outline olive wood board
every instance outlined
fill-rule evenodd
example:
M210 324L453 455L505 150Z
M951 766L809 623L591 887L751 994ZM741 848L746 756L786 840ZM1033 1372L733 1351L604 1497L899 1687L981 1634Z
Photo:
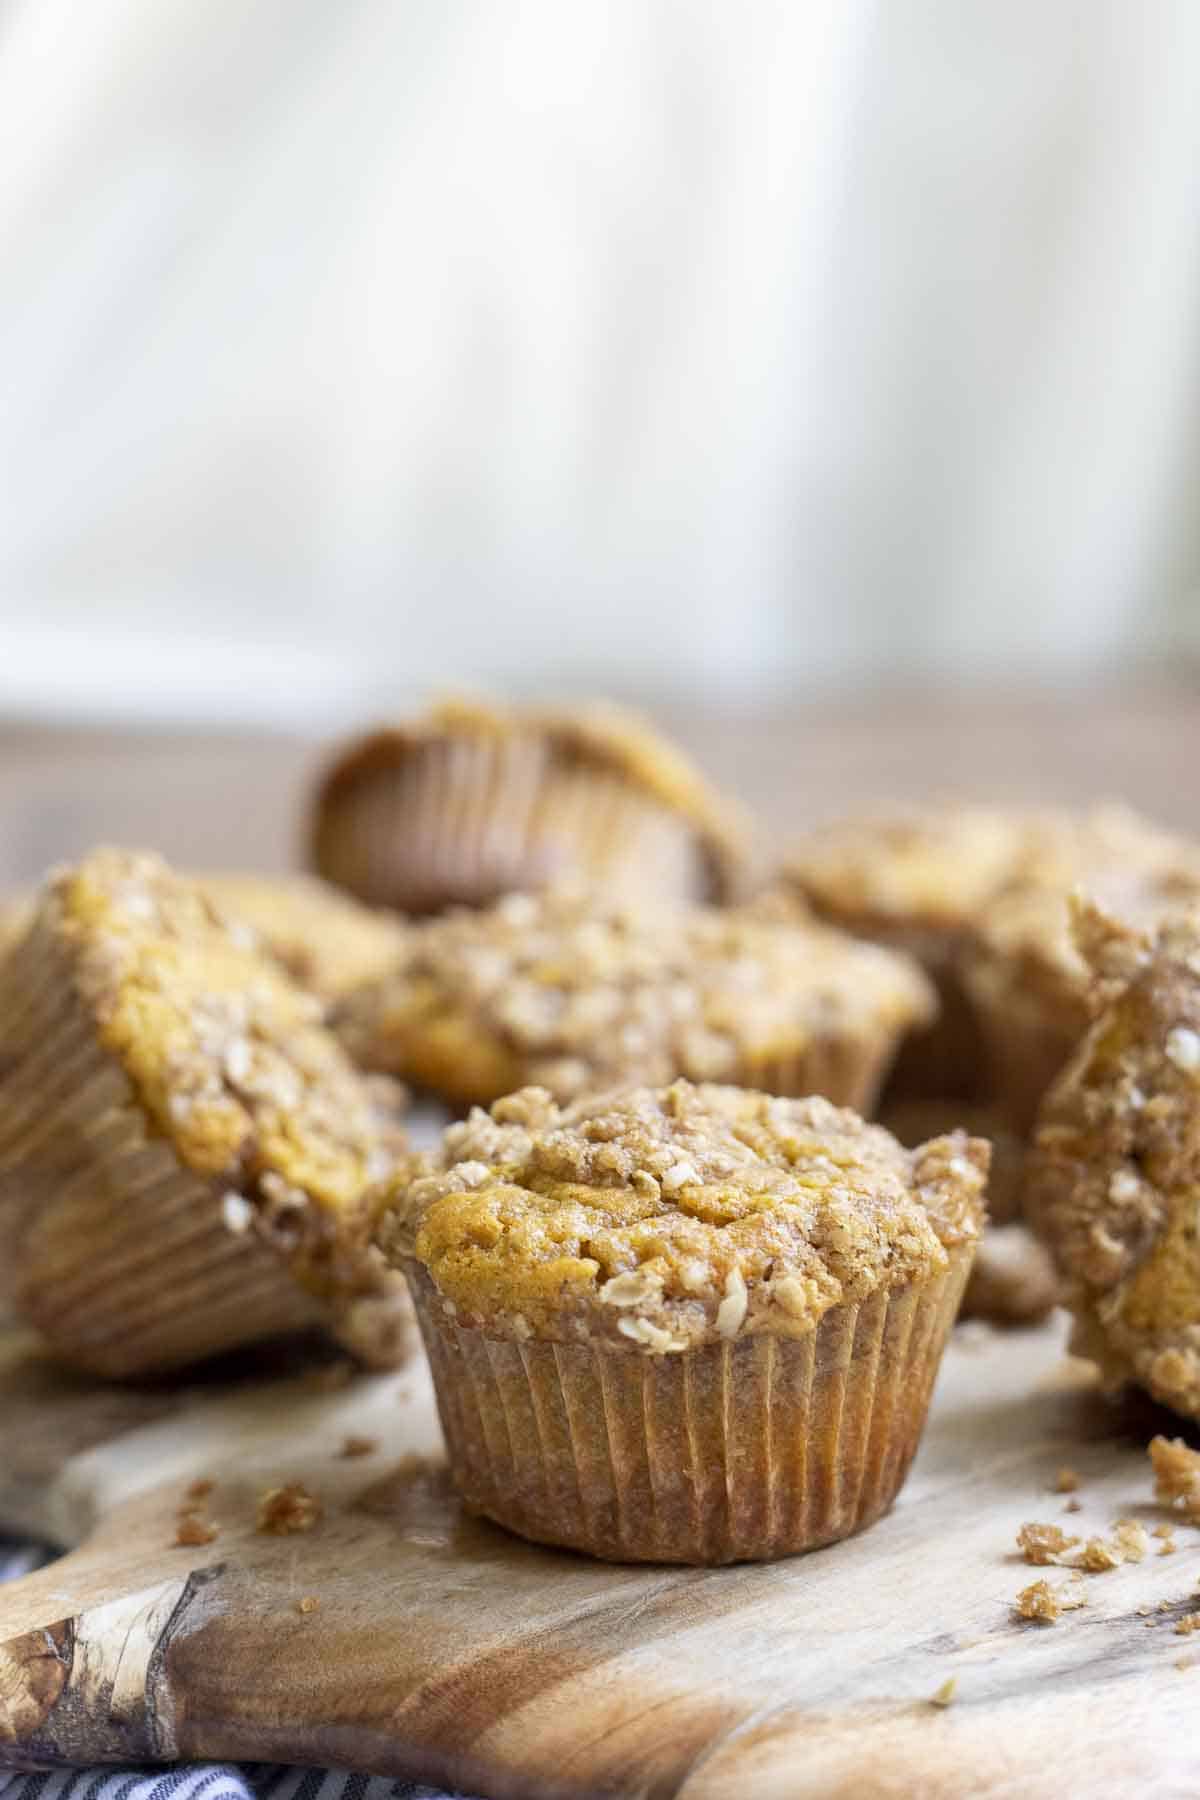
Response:
M0 1590L0 1763L8 1767L205 1757L326 1764L433 1781L502 1800L607 1795L770 1800L811 1796L1168 1796L1200 1793L1200 1642L1173 1629L1199 1603L1200 1533L1179 1525L1179 1551L1087 1579L1087 1605L1051 1627L1016 1622L1010 1602L1038 1574L1065 1583L1064 1571L1029 1569L1015 1554L1014 1533L1029 1518L1103 1532L1122 1514L1156 1522L1144 1444L1163 1417L1103 1400L1084 1366L1066 1357L1061 1322L1021 1335L960 1326L944 1362L926 1438L894 1512L857 1539L782 1563L707 1570L613 1566L528 1545L462 1512L441 1461L436 1412L423 1362L393 1375L351 1375L291 1351L181 1387L105 1388L59 1372L15 1329L0 1330L0 1526L73 1547L64 1557ZM323 1502L322 1518L304 1535L266 1536L253 1527L263 1489L297 1479ZM197 1548L172 1545L187 1484L208 1477L217 1539ZM1082 1510L1068 1518L1053 1482L1063 1463L1078 1471ZM348 1435L376 1440L368 1454L342 1455ZM950 1676L957 1684L951 1705L931 1703Z

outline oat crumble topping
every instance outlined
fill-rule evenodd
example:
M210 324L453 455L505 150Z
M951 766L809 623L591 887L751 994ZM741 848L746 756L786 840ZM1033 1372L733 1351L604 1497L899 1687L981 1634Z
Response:
M813 924L766 920L752 911L600 909L576 897L515 895L487 909L449 913L415 928L393 972L345 1001L336 1028L360 1065L390 1071L464 1101L486 1103L523 1085L544 1086L562 1102L618 1082L658 1084L676 1077L755 1084L755 1075L826 1045L861 1046L870 1058L879 1042L930 1020L936 1004L929 982L909 959Z
M951 1136L907 1152L889 1134L822 1100L778 1100L747 1091L679 1082L663 1090L629 1089L561 1109L544 1090L526 1089L446 1130L441 1150L412 1157L386 1196L379 1240L390 1257L417 1260L459 1319L508 1336L595 1337L664 1353L735 1334L767 1331L795 1337L811 1330L829 1306L944 1271L948 1246L973 1240L980 1228L988 1146L977 1140Z

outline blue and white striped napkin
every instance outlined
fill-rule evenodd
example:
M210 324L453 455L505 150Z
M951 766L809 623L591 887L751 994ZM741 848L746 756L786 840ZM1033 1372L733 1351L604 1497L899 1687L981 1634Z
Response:
M169 1766L76 1768L33 1774L0 1775L0 1800L453 1800L442 1789L344 1771L304 1769L272 1764L203 1764ZM40 1547L0 1542L0 1582L28 1573L50 1558Z

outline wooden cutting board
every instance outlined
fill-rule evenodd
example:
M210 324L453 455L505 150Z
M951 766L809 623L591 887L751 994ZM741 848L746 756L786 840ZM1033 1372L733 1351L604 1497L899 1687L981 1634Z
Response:
M425 1368L336 1384L313 1368L264 1367L185 1388L110 1390L58 1375L18 1333L0 1334L0 1524L76 1547L64 1558L0 1591L0 1758L7 1766L198 1757L326 1763L437 1781L489 1796L859 1797L1175 1795L1200 1794L1200 1639L1175 1635L1174 1623L1200 1605L1200 1532L1179 1526L1179 1552L1087 1579L1088 1605L1050 1628L1013 1621L1012 1597L1039 1574L1014 1554L1014 1532L1028 1518L1103 1532L1122 1514L1156 1523L1143 1444L1163 1418L1110 1407L1062 1352L1058 1327L1009 1337L967 1326L948 1352L923 1450L894 1513L857 1540L777 1565L702 1571L612 1567L528 1546L462 1513L439 1459L439 1435ZM277 1538L254 1530L262 1491L296 1479L321 1499L324 1514L309 1533ZM197 1548L172 1546L186 1485L210 1477L217 1539ZM1082 1510L1071 1518L1050 1488L1061 1464L1079 1471ZM341 1455L348 1434L377 1440L369 1455ZM949 1676L958 1680L952 1705L930 1703Z

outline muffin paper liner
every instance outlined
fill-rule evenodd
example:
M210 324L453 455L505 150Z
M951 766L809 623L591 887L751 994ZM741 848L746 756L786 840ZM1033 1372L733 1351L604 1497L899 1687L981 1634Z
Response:
M76 994L67 960L48 932L38 926L0 970L0 1290L17 1314L40 1331L60 1356L90 1374L122 1378L163 1372L258 1339L328 1321L331 1310L300 1287L279 1250L257 1227L234 1233L224 1221L222 1202L232 1183L198 1176L182 1164L167 1139L153 1133L126 1074L99 1042L87 1008ZM348 1313L361 1304L357 1296L343 1304Z
M970 1269L974 1245L954 1247L945 1273L830 1310L811 1333L796 1339L763 1332L662 1356L593 1343L518 1342L460 1325L447 1313L425 1267L409 1259L406 1268L432 1370L452 1471L466 1506L524 1537L617 1561L711 1564L776 1558L832 1543L868 1526L892 1506L919 1443L940 1358Z
M537 889L558 883L581 886L597 898L622 899L648 894L694 900L710 896L713 885L706 855L690 822L619 776L600 769L555 765L538 737L462 737L412 745L402 762L364 772L354 784L320 801L314 843L317 870L369 903L421 914L455 904L482 905L508 892Z

